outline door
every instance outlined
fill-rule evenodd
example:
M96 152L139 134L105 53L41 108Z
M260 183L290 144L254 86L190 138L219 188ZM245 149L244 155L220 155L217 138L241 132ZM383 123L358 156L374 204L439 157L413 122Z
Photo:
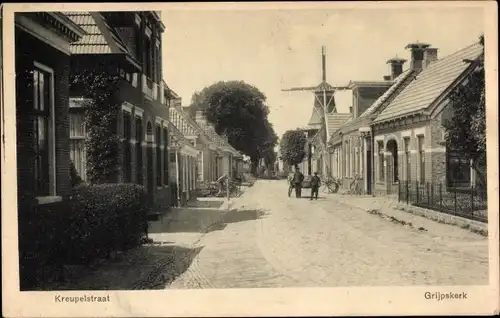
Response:
M367 180L367 192L368 194L372 194L372 159L373 159L371 150L367 150L366 154L367 166L366 176Z

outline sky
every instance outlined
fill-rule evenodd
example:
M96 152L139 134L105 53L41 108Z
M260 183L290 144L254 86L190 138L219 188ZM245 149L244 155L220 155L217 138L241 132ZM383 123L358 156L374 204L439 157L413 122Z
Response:
M184 107L190 104L192 94L218 81L241 80L255 86L265 94L270 111L269 117L279 137L287 130L306 126L312 111L314 97L311 92L281 92L284 88L318 85L321 81L321 45L326 46L327 80L331 85L345 85L351 80L380 80L390 72L386 61L395 56L409 59L409 51L405 49L406 44L418 41L430 44L438 49L439 58L443 57L474 43L483 32L483 12L481 8L466 8L420 9L415 7L410 9L381 9L277 10L236 10L172 9L162 11L161 16L166 28L163 39L163 76L169 87L182 97ZM352 95L350 91L336 92L337 112L347 112L351 105ZM405 69L410 67L407 61Z

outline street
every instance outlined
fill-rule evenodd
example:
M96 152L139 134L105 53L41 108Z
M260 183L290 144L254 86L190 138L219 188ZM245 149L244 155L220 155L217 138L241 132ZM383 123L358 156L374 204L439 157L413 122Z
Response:
M259 180L240 197L230 200L229 211L221 205L223 201L199 201L200 206L177 210L166 219L152 224L149 236L160 246L174 245L179 249L191 252L173 252L178 274L162 273L172 278L164 280L166 288L215 288L385 286L430 285L479 285L488 283L488 243L487 238L460 228L435 222L418 217L425 227L417 228L392 222L369 213L364 209L348 203L357 197L336 199L336 195L321 193L318 201L309 201L310 189L303 190L303 199L287 198L287 185L285 181Z

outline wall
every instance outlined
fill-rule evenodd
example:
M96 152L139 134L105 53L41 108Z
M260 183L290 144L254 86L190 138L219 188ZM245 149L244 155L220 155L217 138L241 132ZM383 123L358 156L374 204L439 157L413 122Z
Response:
M15 59L16 77L16 109L17 131L17 151L18 185L19 198L29 193L33 187L33 168L31 162L33 155L32 143L33 137L33 125L28 112L32 107L32 101L33 91L32 86L27 87L27 83L21 74L26 71L33 70L34 60L53 69L54 73L55 134L56 172L56 195L65 195L70 188L69 169L70 160L69 149L69 56L59 51L47 44L16 28L15 33Z
M436 120L431 120L405 125L404 127L380 130L375 133L375 150L374 154L375 182L375 186L376 192L380 194L393 193L397 192L397 188L395 184L390 184L387 179L390 173L390 164L386 164L385 179L382 183L379 180L379 175L378 150L377 141L382 140L386 148L387 142L392 139L396 140L398 147L398 168L399 180L405 181L409 180L413 183L417 181L422 182L445 183L446 179L446 154L445 149L440 143L443 137L443 128L439 119ZM420 175L418 144L418 135L424 136L424 145L425 161L424 165L425 171L425 180L421 180ZM404 144L404 138L409 138L410 162L410 174L408 177L406 168ZM387 152L385 158L390 158Z
M385 86L383 87L361 87L357 89L357 95L356 93L357 101L357 112L353 114L358 117L368 108L381 96L387 91L390 86ZM356 104L353 104L353 107L356 107Z

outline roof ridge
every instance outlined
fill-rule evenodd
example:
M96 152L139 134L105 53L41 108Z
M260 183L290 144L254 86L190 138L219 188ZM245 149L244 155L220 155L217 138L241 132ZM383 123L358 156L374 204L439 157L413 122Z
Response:
M429 66L439 62L444 61L451 58L452 57L458 55L464 51L480 45L479 43L474 43L467 46L453 52L447 55L437 59L437 60L430 64Z

